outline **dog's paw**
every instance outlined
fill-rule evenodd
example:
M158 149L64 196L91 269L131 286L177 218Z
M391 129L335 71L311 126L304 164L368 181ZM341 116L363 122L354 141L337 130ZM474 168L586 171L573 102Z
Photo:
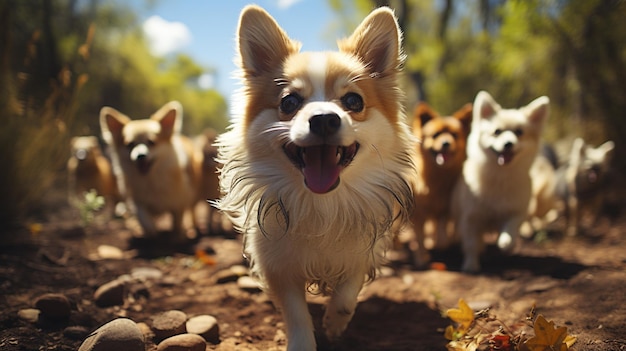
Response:
M497 244L500 249L504 252L508 253L512 252L515 246L515 241L511 234L506 232L502 232L499 236L498 239Z
M325 330L326 337L331 341L338 339L344 332L354 313L354 310L340 310L340 311L328 309L324 316L323 322L323 326Z

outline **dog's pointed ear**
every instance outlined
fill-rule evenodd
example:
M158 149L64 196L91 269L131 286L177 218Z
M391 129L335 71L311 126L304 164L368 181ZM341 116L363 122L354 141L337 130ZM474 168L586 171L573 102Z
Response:
M130 118L123 114L117 110L111 107L106 106L101 109L99 118L102 135L103 139L109 144L112 144L114 141L122 139L122 131L125 125L130 122Z
M530 103L525 107L524 107L528 120L534 123L542 123L548 118L549 112L549 105L550 101L547 96L541 96Z
M615 145L614 141L609 140L604 143L597 148L599 150L604 154L604 159L608 159L612 158L613 153Z
M404 61L404 57L401 46L402 36L393 11L387 7L381 7L371 12L360 24L349 38L338 41L338 45L341 51L354 54L361 59L367 66L369 72L371 76L384 75L397 72Z
M419 130L427 123L434 118L435 118L436 114L428 104L424 102L420 102L416 107L414 111L413 120L413 130Z
M453 116L454 117L460 121L466 134L470 132L471 126L473 110L473 106L472 103L466 103L463 107L454 113Z
M164 105L156 112L151 117L151 119L158 121L161 126L160 134L166 138L170 137L174 134L180 133L182 128L182 119L183 115L182 106L178 101L170 101Z
M255 76L274 71L289 55L296 53L300 50L300 43L290 39L286 33L278 24L273 17L260 7L255 5L248 5L241 12L238 25L237 38L239 67L248 75Z
M473 120L488 119L496 115L499 110L501 110L501 106L496 102L490 94L485 91L480 91L477 95L474 101L473 106Z

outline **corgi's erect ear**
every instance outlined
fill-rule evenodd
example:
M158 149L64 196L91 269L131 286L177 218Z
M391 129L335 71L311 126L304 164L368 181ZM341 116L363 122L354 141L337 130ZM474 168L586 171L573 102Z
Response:
M402 35L392 10L387 7L381 7L371 12L355 30L349 38L338 41L338 45L341 51L355 54L367 64L370 75L384 75L395 72L399 69L404 60L401 47Z
M550 101L547 96L541 96L533 101L523 108L529 121L540 124L544 122L548 118L549 112L549 105Z
M496 102L490 94L485 91L480 91L477 95L474 101L473 106L473 120L488 119L496 115L499 110L501 110L501 106Z
M274 71L289 55L296 53L300 50L300 43L289 38L286 33L271 16L263 9L255 5L248 5L241 12L238 25L237 36L238 53L239 53L238 64L245 74L256 76Z
M460 121L462 125L465 132L465 133L469 133L471 126L473 110L473 106L472 103L467 103L452 115L454 117Z
M122 131L125 125L130 122L130 118L115 109L111 107L106 106L101 109L100 114L100 125L103 139L109 144L111 144L115 141L122 139Z
M151 116L151 119L158 121L161 126L161 130L160 134L166 138L170 137L174 134L180 133L182 128L182 105L177 101L170 101L164 105L156 112Z
M611 158L612 156L615 145L615 144L613 141L609 140L604 143L597 148L599 150L603 153L605 154L604 158Z
M431 120L437 116L436 112L425 102L420 102L416 107L414 112L413 121L413 129L418 130Z

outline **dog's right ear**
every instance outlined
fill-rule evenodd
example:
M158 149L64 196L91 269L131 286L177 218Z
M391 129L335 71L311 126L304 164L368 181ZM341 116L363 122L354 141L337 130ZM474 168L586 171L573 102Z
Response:
M111 107L106 106L101 109L100 114L100 123L102 135L103 138L107 143L112 144L114 141L122 139L122 131L124 127L130 120L128 117L115 109Z
M480 91L477 95L474 102L473 107L473 119L476 120L485 119L489 119L495 115L496 115L499 110L501 110L501 106L496 102L490 94L485 91Z
M246 75L257 76L267 73L271 73L279 67L286 57L299 51L301 46L299 42L291 40L286 33L271 16L265 10L258 6L254 5L248 5L241 12L238 25L237 36L237 41L239 56L239 65Z
M454 117L460 121L466 134L468 134L471 128L472 117L473 111L473 107L472 103L467 103L460 109L453 114Z
M416 107L414 112L413 119L413 129L418 130L435 117L436 113L432 110L428 104L424 102L420 102Z

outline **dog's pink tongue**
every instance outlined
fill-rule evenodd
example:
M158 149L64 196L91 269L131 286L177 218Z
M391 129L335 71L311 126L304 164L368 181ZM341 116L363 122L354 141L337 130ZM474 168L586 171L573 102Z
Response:
M303 155L303 159L305 165L302 170L305 178L305 182L308 188L315 193L321 194L326 193L333 189L337 184L339 180L340 168L337 159L337 146L325 145L317 146L307 147Z

